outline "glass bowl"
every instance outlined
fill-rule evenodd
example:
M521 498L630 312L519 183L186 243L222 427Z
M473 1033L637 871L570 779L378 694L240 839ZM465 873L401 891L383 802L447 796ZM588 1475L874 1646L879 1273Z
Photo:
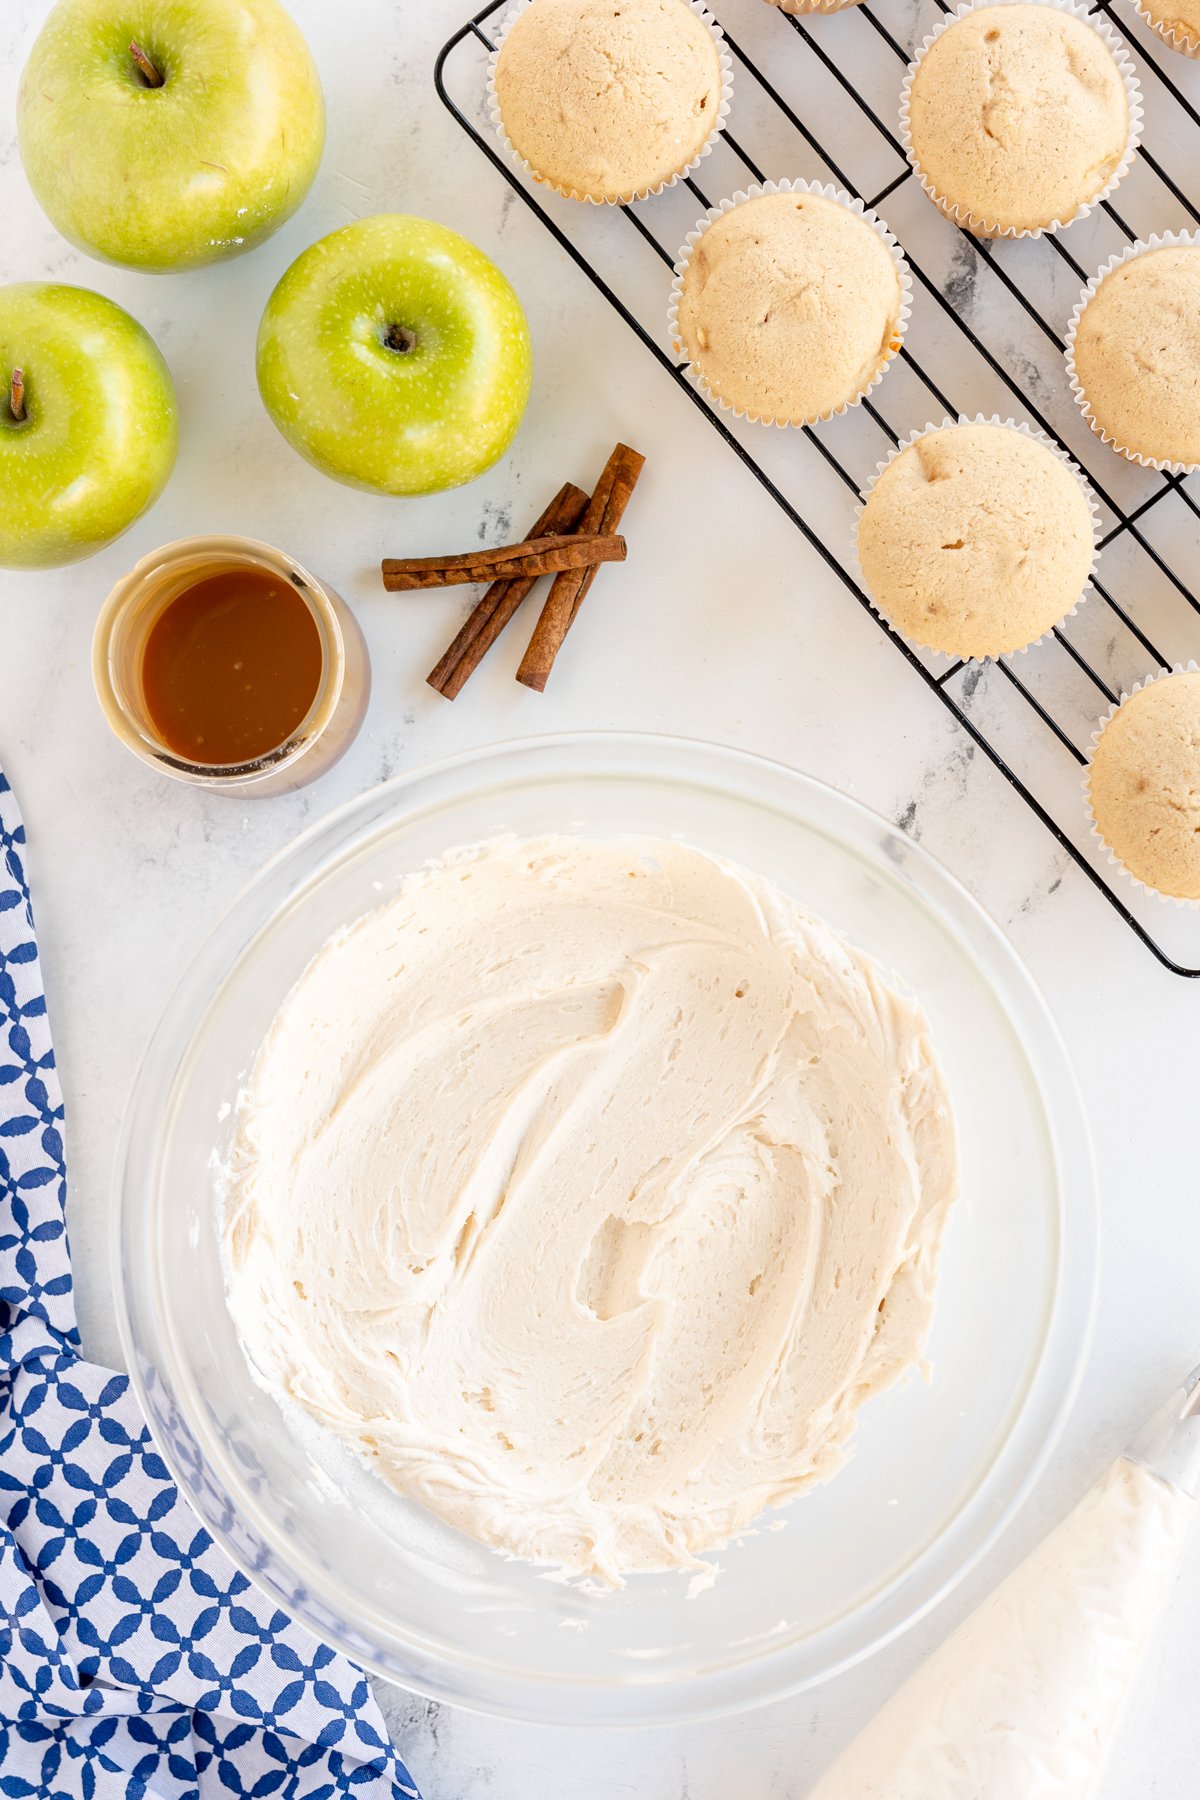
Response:
M158 1027L137 1077L118 1153L117 1290L128 1367L158 1445L185 1495L231 1557L286 1610L362 1664L432 1698L532 1721L620 1725L704 1716L776 1699L844 1668L912 1624L974 1563L1012 1514L1043 1463L1075 1389L1088 1341L1096 1281L1098 1226L1092 1156L1078 1092L1053 1021L1013 950L964 888L915 844L859 804L785 767L725 748L654 736L588 733L476 750L373 789L309 830L258 875L193 962ZM912 1379L865 1406L846 1468L718 1553L720 1578L690 1598L687 1575L637 1576L621 1592L592 1593L479 1545L393 1493L316 1427L297 1428L250 1376L225 1306L215 1216L219 1167L240 1085L281 1000L325 938L386 898L406 873L445 850L507 832L674 835L765 874L895 972L926 1007L958 1117L965 1189L949 1228L929 1354L932 1380Z

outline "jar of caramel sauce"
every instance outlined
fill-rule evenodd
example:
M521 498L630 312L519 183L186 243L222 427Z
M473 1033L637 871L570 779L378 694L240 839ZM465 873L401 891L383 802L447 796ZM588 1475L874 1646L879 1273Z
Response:
M177 779L247 796L277 793L304 785L325 772L349 748L365 717L370 689L369 657L360 627L342 598L284 553L250 539L203 536L176 542L146 556L115 588L102 609L93 641L93 677L102 708L115 734L146 763Z

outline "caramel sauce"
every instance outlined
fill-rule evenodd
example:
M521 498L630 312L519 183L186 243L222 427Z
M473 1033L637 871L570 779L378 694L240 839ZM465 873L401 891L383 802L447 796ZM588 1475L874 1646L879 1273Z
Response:
M179 758L200 764L226 766L253 762L288 741L315 700L322 673L322 646L317 624L305 600L284 577L249 565L202 578L173 598L154 621L142 652L141 679L147 713L164 746Z

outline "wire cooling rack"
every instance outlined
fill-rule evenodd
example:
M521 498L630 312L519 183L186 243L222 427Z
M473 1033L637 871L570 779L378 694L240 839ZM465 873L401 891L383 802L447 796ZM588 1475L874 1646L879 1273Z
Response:
M1037 240L982 242L949 223L923 195L897 136L900 85L909 57L949 7L943 0L875 0L831 16L795 18L757 0L716 0L735 71L731 126L690 178L637 207L594 207L563 199L527 180L501 145L487 115L487 61L509 0L492 0L448 40L436 64L437 91L458 122L525 201L864 607L850 552L856 499L889 449L915 429L956 415L1008 415L1041 428L1085 468L1101 507L1103 556L1092 598L1034 651L984 664L947 663L912 648L871 611L873 620L1160 963L1179 976L1200 978L1200 914L1144 897L1111 865L1090 834L1079 789L1088 745L1098 720L1136 680L1200 655L1200 607L1186 574L1190 562L1200 579L1200 490L1195 479L1157 474L1119 458L1089 431L1070 395L1062 357L1066 326L1082 288L1103 262L1141 236L1200 225L1182 173L1191 169L1200 195L1200 65L1171 52L1129 12L1113 21L1135 51L1147 115L1141 152L1114 196L1067 232ZM672 354L666 323L670 271L686 235L709 206L753 183L786 176L831 181L880 212L903 246L914 280L914 312L904 347L880 387L847 416L798 433L751 425L715 407L694 387Z

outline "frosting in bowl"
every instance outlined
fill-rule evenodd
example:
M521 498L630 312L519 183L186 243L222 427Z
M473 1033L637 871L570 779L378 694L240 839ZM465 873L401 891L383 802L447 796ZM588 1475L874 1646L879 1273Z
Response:
M763 879L678 842L503 839L456 853L405 879L394 897L322 948L285 1001L260 1051L241 1103L222 1223L230 1308L257 1376L360 1451L382 1477L450 1523L506 1552L616 1582L634 1571L695 1566L699 1553L836 1470L863 1403L919 1359L932 1312L940 1236L958 1181L953 1121L921 1013L871 962Z

